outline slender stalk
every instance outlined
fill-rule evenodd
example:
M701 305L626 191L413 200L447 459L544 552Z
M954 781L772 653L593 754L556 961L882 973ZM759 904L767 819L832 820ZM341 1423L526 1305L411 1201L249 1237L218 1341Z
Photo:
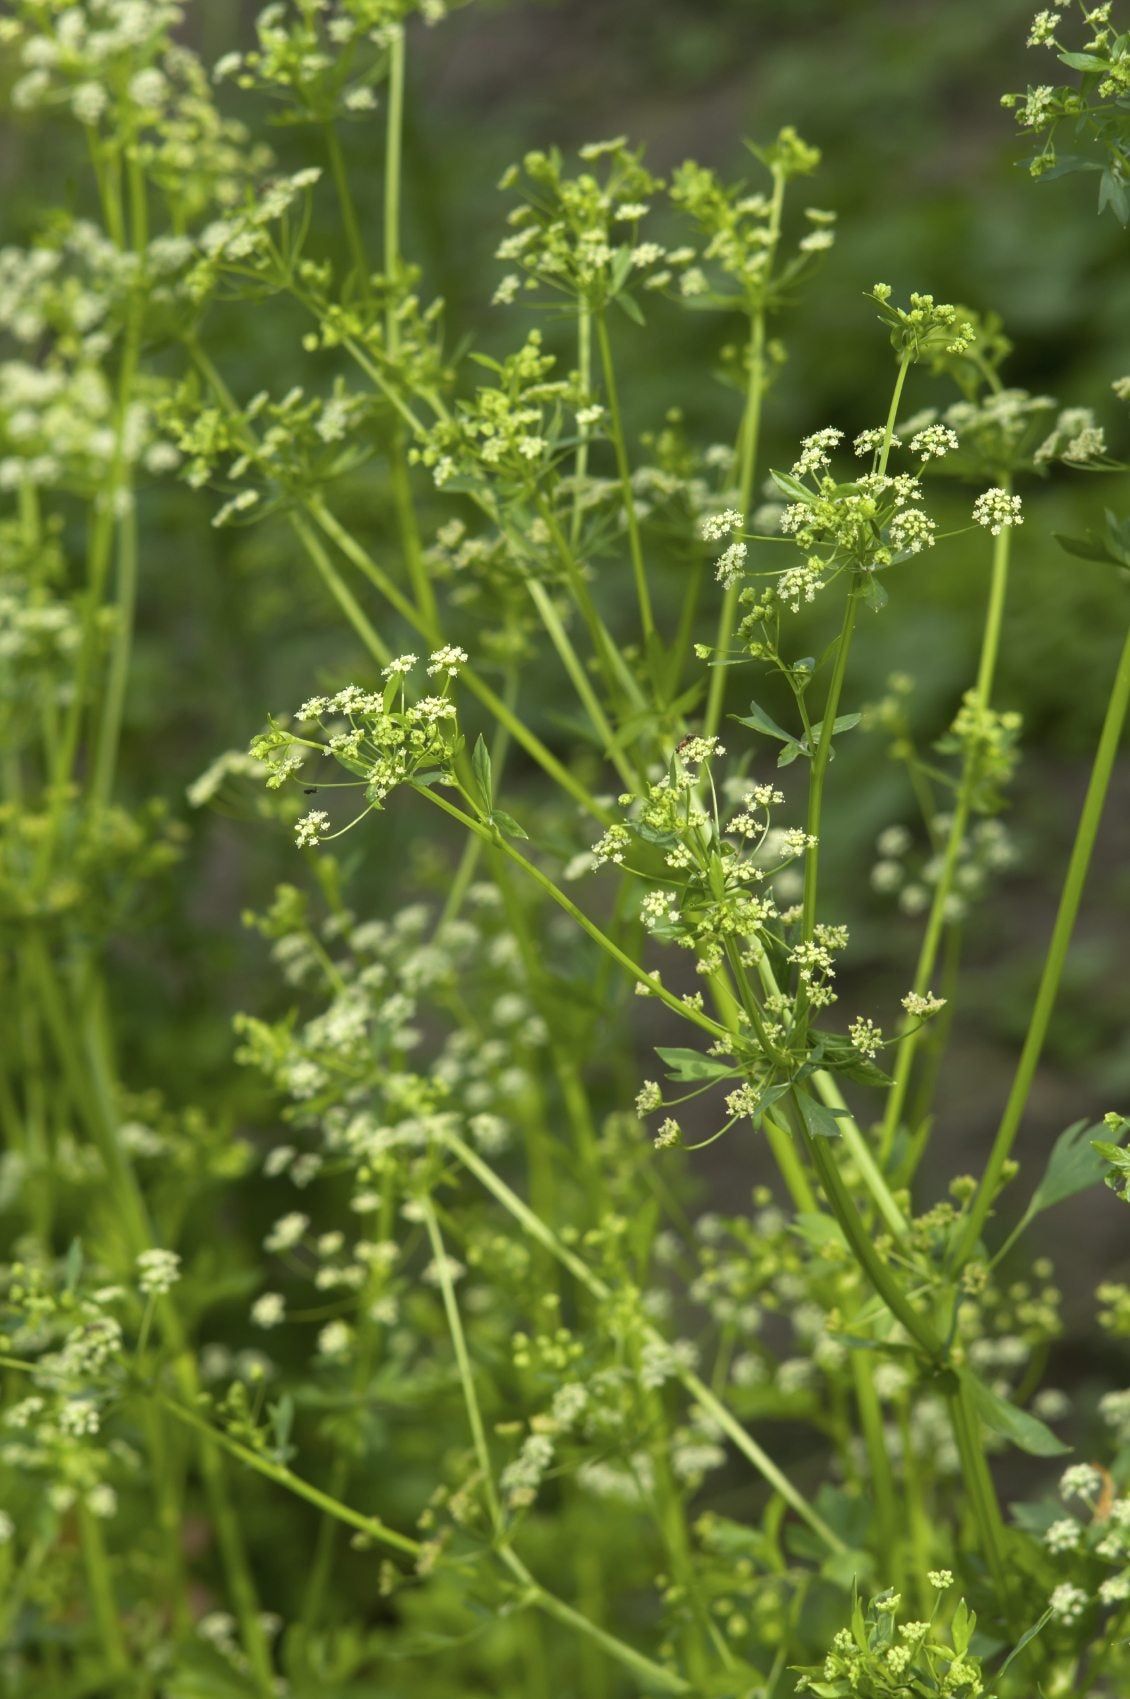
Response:
M692 1371L679 1365L674 1372L679 1380L764 1479L834 1553L845 1550L844 1543L747 1432L706 1383ZM612 1296L611 1289L595 1275L480 1157L454 1134L445 1134L443 1141L461 1162L508 1211L532 1238L549 1251L591 1295L603 1303ZM653 1328L646 1327L648 1336L658 1342L662 1338Z
M358 285L363 294L367 294L369 285L369 265L352 195L350 190L347 171L337 131L333 123L328 121L324 127L326 145L348 247L357 275Z
M805 861L802 930L805 941L811 938L815 924L819 862L819 841L825 779L831 756L835 722L838 712L862 585L856 573L849 591L822 720L820 737L811 761L806 830L817 842L806 850ZM880 475L885 473L904 385L910 362L909 356L905 356L900 362L889 408L877 469ZM806 1001L801 993L798 997L798 1007Z
M605 314L602 309L595 313L595 326L610 420L612 444L615 456L628 535L630 554L644 641L649 644L656 634L638 521L631 481L631 472L623 426L611 346Z
M423 1548L419 1542L390 1528L379 1519L356 1511L293 1473L290 1469L245 1446L210 1423L196 1412L158 1390L154 1395L161 1406L175 1419L206 1437L210 1446L218 1447L252 1470L362 1533L375 1542L407 1555L418 1556Z
M975 742L966 759L956 802L913 982L913 992L924 997L931 989L961 849L966 832L979 770L979 750ZM973 696L973 709L978 718L988 711L999 650L1008 577L1012 530L1004 526L994 541L990 590L978 670ZM924 1026L909 1020L896 1052L892 1086L888 1092L881 1137L881 1151L884 1158L889 1155L899 1124ZM1005 475L1001 487L1011 490L1011 480Z
M986 1167L952 1259L959 1269L973 1253L1001 1182L1003 1171L1020 1128L1056 999L1130 703L1130 634L1128 630L1120 656L1077 829L1053 929L1021 1055Z
M78 1527L91 1607L109 1671L116 1681L128 1681L131 1665L120 1621L108 1556L99 1521L86 1505L80 1503L78 1510Z
M426 798L484 841L501 850L546 892L605 952L660 1001L675 1012L716 1038L729 1036L725 1028L667 990L658 979L630 957L557 887L551 879L510 844L497 829L483 824L429 788L420 791Z
M656 1663L606 1631L566 1603L540 1586L522 1561L507 1545L500 1550L501 1559L526 1589L529 1602L573 1632L578 1633L596 1643L611 1657L635 1674L647 1687L670 1693L689 1694L693 1693L692 1684L676 1673Z
M603 821L608 818L607 811L597 804L586 789L480 676L473 667L467 666L461 670L461 679L493 716L560 787L588 813ZM367 576L408 623L433 647L440 647L444 641L439 629L426 623L374 560L317 498L311 498L306 505L313 518L353 564Z
M440 1289L464 1398L468 1422L483 1484L483 1489L493 1527L498 1532L502 1525L502 1511L495 1484L493 1466L474 1381L474 1376L444 1245L431 1196L421 1195L419 1202L433 1255L433 1264Z
M765 356L767 325L766 300L780 236L785 180L779 166L773 169L773 189L765 252L766 262L762 292L750 318L750 336L747 351L747 380L744 411L739 433L738 509L747 523L752 499L765 389ZM724 590L714 647L716 659L722 659L729 649L737 614L740 583L736 581ZM712 670L703 730L707 737L716 735L721 719L726 687L726 668L719 665Z
M980 1423L965 1381L960 1378L946 1393L946 1400L962 1465L963 1481L969 1495L981 1543L1001 1607L1011 1624L1012 1589L1009 1584L1007 1560L1005 1554L1005 1533L998 1502L981 1444Z

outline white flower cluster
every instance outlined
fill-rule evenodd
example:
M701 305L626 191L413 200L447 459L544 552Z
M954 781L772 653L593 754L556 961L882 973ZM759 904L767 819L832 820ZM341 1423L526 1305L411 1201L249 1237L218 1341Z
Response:
M995 536L1000 534L1003 529L1023 524L1022 504L1019 496L1008 492L996 485L978 496L973 506L973 518L976 523L986 528Z

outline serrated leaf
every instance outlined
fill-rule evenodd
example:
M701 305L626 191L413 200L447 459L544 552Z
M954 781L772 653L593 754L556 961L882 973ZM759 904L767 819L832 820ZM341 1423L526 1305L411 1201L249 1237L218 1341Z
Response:
M738 1071L733 1063L724 1061L687 1048L666 1048L656 1047L656 1053L669 1069L669 1078L678 1081L689 1081L724 1077L733 1075Z
M478 735L471 758L472 771L479 793L479 801L484 813L489 817L493 810L492 766L489 751L482 734Z
M1068 1453L1071 1448L1062 1443L1040 1419L1005 1400L969 1371L962 1371L962 1378L971 1391L976 1409L985 1426L1029 1454L1037 1456L1056 1456Z

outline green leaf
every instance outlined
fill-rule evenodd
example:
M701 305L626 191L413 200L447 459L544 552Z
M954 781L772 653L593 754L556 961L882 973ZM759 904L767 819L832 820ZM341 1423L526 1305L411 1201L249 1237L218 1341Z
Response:
M483 811L488 817L493 813L493 802L492 767L489 751L481 733L476 740L471 762L473 775L480 794L480 800Z
M863 1056L850 1040L838 1034L823 1034L820 1065L840 1073L857 1082L886 1086L892 1084L891 1077L873 1061Z
M1104 1174L1103 1160L1091 1143L1092 1135L1102 1130L1101 1126L1088 1126L1085 1120L1079 1120L1059 1135L1051 1152L1043 1175L1034 1192L1025 1213L1027 1219L1101 1182Z
M1125 224L1130 220L1130 198L1127 194L1126 184L1110 170L1104 170L1100 182L1098 200L1098 210L1100 214L1108 205L1120 223Z
M1059 533L1053 533L1055 539L1064 551L1073 556L1087 561L1118 564L1115 557L1104 540L1096 538L1091 534L1083 538L1072 538Z
M1003 1676L1013 1662L1030 1642L1040 1633L1052 1616L1052 1611L1050 1606L1035 1623L1024 1632L1004 1662L996 1673L997 1677Z
M834 737L855 727L861 722L862 716L860 712L837 716L833 723L832 732ZM818 721L812 727L810 737L805 739L806 748L809 744L814 748L818 744L823 728L823 721Z
M770 475L777 487L793 501L812 506L816 499L815 494L792 475L772 470Z
M1109 67L1106 59L1090 53L1073 51L1065 51L1058 54L1059 61L1068 67L1084 72L1100 73L1106 71Z
M863 593L863 599L872 610L878 612L886 606L889 600L888 592L880 581L873 574L868 576Z
M967 1652L976 1622L976 1617L969 1609L963 1597L956 1608L951 1626L951 1635L955 1651L962 1656Z
M1042 1421L999 1396L968 1370L962 1372L963 1381L970 1388L977 1411L986 1427L1010 1441L1020 1449L1034 1456L1053 1456L1067 1454L1071 1449L1060 1441Z
M615 302L621 309L633 322L642 327L646 324L643 312L634 297L625 290L620 290L613 298Z
M837 1116L850 1114L848 1110L831 1110L813 1098L806 1092L799 1091L797 1095L807 1131L810 1137L837 1138L841 1135Z
M76 1237L71 1242L65 1260L65 1287L68 1292L74 1292L81 1276L84 1264L84 1254L81 1240Z
M528 840L528 834L512 816L502 810L495 810L492 815L492 823L506 836L517 839Z
M718 1078L734 1075L738 1070L733 1062L726 1062L687 1048L657 1048L656 1053L671 1071L668 1077L674 1080L685 1081Z
M790 733L786 731L764 710L755 702L751 702L749 715L745 716L729 716L739 723L773 737L786 744L793 744L797 741Z

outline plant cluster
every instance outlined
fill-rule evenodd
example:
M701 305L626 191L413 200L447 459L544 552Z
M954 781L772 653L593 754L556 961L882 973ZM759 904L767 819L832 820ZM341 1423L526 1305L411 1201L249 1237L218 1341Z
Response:
M89 178L29 247L0 252L0 630L4 756L0 832L1 999L13 1049L0 1072L0 1207L13 1231L0 1276L0 1600L6 1692L227 1699L242 1695L664 1693L713 1698L1120 1695L1130 1677L1130 1392L1105 1386L1095 1417L1043 1377L1062 1319L1054 1266L1029 1232L1048 1210L1091 1187L1130 1198L1125 1117L1066 1128L1035 1187L1017 1181L1027 1113L1130 703L1130 636L1119 661L1034 1003L999 1126L980 1173L925 1180L969 915L1016 855L1003 820L1022 724L997 685L1014 555L1037 524L1048 472L1121 473L1094 412L1007 386L1008 341L996 316L877 283L859 312L891 372L886 414L813 425L786 466L769 465L763 433L794 296L832 248L834 215L803 202L820 153L787 127L731 182L692 160L660 180L624 138L528 154L507 173L495 308L543 313L498 359L454 343L400 232L406 60L414 29L442 21L430 0L276 0L258 15L254 45L208 68L183 45L184 7L142 0L17 0L0 28L16 111L78 128ZM286 835L296 871L246 915L279 991L237 1017L234 1051L260 1112L226 1122L138 1087L114 1026L112 945L140 927L183 849L184 827L152 803L129 807L118 775L140 585L154 568L144 497L175 480L219 531L282 536L287 584L301 576L341 613L340 665L243 727L189 793L196 809L239 793L245 831ZM917 957L892 1005L862 1009L842 989L851 931L828 897L828 793L862 744L900 802L878 839L870 883L917 923ZM899 671L879 696L851 669L856 633L944 565L957 534L984 566L984 622L967 690L932 724ZM1084 11L1088 46L1067 50L1048 11L1031 28L1082 83L1028 93L1020 122L1045 137L1037 174L1070 168L1052 138L1069 122L1103 155L1100 202L1125 220L1127 46L1106 5ZM698 441L677 404L635 436L618 350L683 312L715 314L723 389L715 441ZM279 383L241 396L215 326L252 311L277 315ZM692 1152L724 1140L735 1167L762 1141L775 1184L736 1183L727 1210L696 1211ZM380 250L360 217L339 127L384 124ZM405 816L432 822L432 859L411 882L393 850L376 903L364 871ZM254 120L261 103L309 139L312 164L281 174ZM1063 545L1093 565L1130 566L1129 521L1106 509L1103 530ZM531 671L552 677L568 707L549 725L527 706ZM1130 1291L1100 1287L1103 1326L1130 1334ZM1011 1451L1028 1454L1019 1502L1001 1502ZM291 1540L305 1555L297 1581L279 1560ZM237 1197L255 1234L226 1230ZM343 235L326 249L316 210Z

